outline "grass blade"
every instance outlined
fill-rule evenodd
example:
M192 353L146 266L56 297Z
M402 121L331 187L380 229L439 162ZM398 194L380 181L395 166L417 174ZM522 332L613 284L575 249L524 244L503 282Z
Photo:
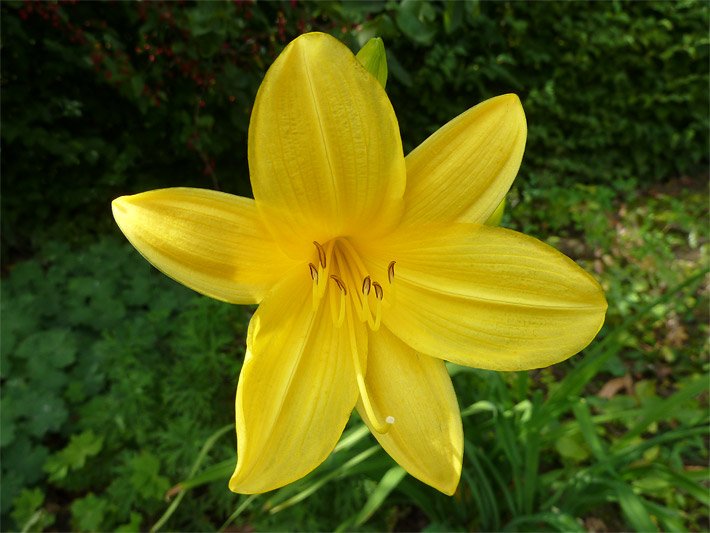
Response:
M197 471L211 449L219 438L234 428L232 423L221 428L212 434L204 443L190 471L188 478L194 477ZM175 511L181 502L186 492L179 482L173 489L179 488L179 494L160 518L152 527L149 531L153 532L158 531L167 521Z
M344 531L351 528L360 526L366 522L380 507L389 494L395 489L406 475L406 471L401 466L394 466L385 473L365 504L354 518L344 521L335 531Z

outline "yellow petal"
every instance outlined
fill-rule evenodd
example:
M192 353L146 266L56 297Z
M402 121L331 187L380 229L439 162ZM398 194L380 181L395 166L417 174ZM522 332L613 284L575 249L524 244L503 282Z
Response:
M358 393L350 351L348 328L334 326L331 316L330 299L326 293L316 313L312 309L311 280L307 272L303 271L285 280L263 301L251 321L247 341L248 353L239 378L236 401L238 464L229 484L230 490L240 493L261 493L283 486L306 475L324 461L336 444L355 405ZM367 338L363 329L359 327L357 342L366 350Z
M524 151L527 133L526 119L519 99L512 93L487 100L470 109L452 120L432 135L406 157L407 175L406 204L403 222L437 222L454 221L484 223L496 209L509 189L518 171Z
M112 204L114 218L127 238L140 253L157 268L177 281L205 295L228 302L241 304L258 302L293 264L279 249L263 224L253 200L209 190L186 188L170 188L117 198Z
M312 240L324 242L335 236L353 234L367 230L375 234L393 225L400 218L406 173L397 120L384 90L344 45L328 34L310 33L301 36L288 45L268 71L256 97L249 130L249 162L253 192L259 208L282 245L289 250L300 245L312 250Z
M386 292L382 318L385 325L417 351L468 366L498 370L521 370L544 367L568 358L588 345L602 326L607 306L602 289L592 277L567 257L538 240L510 230L482 225L458 224L452 226L425 229L394 235L379 251L380 258L370 269L382 272L387 270L387 261L396 260L393 284Z
M462 462L463 444L462 426L456 397L450 378L443 361L416 352L384 328L370 334L366 382L376 414L383 420L389 415L395 419L388 432L383 434L376 432L364 409L358 403L358 411L384 449L411 475L449 495L454 493L459 482Z

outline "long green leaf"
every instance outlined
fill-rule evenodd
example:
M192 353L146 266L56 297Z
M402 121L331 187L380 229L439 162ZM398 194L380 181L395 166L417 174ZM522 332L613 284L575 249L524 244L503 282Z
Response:
M221 428L212 434L204 443L189 473L188 478L194 477L197 471L218 439L234 427L231 423ZM173 514L181 502L186 492L178 483L180 490L178 495L158 521L153 525L150 531L154 532L159 530Z
M466 459L472 464L476 479L471 475L468 468L464 468L462 472L462 476L470 488L472 496L476 503L478 510L477 514L481 522L481 527L486 530L497 530L500 526L500 511L498 508L496 496L490 484L489 478L486 474L475 450L475 446L466 438L464 442Z
M465 448L467 456L477 456L483 466L485 466L490 476L496 483L503 496L503 501L507 504L510 515L516 515L519 511L508 485L502 476L498 465L493 464L488 456L468 441L465 441ZM494 502L499 499L494 498Z
M223 524L219 529L218 532L224 532L228 526L241 515L242 512L251 504L253 500L262 495L260 494L253 494L246 497L242 497L242 500L240 504L237 508Z
M344 531L351 528L360 526L366 522L380 507L387 497L399 484L406 475L406 471L401 467L397 465L388 470L383 476L369 497L365 504L354 518L344 521L335 531Z
M622 446L643 433L650 424L673 417L676 413L676 410L689 400L710 388L710 382L707 376L688 383L685 383L682 388L671 396L655 404L644 410L641 419L617 442L617 446Z
M634 469L629 472L629 477L633 479L640 479L646 477L651 477L660 478L676 489L683 490L705 507L710 509L710 495L701 482L697 482L684 473L673 470L667 466L659 463L655 463L648 466ZM704 469L705 474L702 479L705 483L708 478L708 469Z
M228 459L207 468L199 474L190 478L180 482L176 487L183 491L216 481L221 480L227 480L234 470L235 462L233 459Z
M617 495L619 504L625 516L633 528L637 531L649 532L658 531L658 528L651 519L650 515L644 504L644 499L636 495L633 491L626 483L614 481L607 484L614 489Z
M573 404L572 408L586 442L595 457L600 461L606 461L608 456L603 444L596 432L596 427L592 419L588 404L583 398Z
M349 474L349 470L355 465L361 463L381 449L379 445L374 445L352 458L342 465L333 471L313 481L295 495L283 502L271 507L271 502L267 503L267 508L270 507L269 512L275 514L304 500L310 496L329 482L338 477Z
M512 531L529 530L536 531L541 529L541 524L546 524L554 528L558 531L582 533L586 531L572 516L566 514L554 512L543 512L541 513L517 517L509 522L502 531Z
M630 312L628 318L616 327L591 349L587 351L580 364L571 371L550 394L543 407L549 414L550 419L566 409L568 398L578 396L584 387L601 369L607 361L621 350L622 346L620 338L632 325L646 315L651 313L653 308L675 297L677 293L701 283L710 269L705 269L687 279L652 302Z

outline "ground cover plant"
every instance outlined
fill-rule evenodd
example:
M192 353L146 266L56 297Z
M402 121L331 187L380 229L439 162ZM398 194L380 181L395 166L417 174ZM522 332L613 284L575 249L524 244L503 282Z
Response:
M582 10L565 4L404 2L400 3L129 4L2 3L3 162L3 249L0 435L2 530L336 530L708 530L707 289L707 5L698 2L593 4ZM581 355L552 368L528 373L500 374L451 366L467 437L462 483L454 498L446 497L405 475L354 417L335 453L309 478L262 496L236 496L225 485L234 467L233 399L250 311L202 298L156 273L120 240L107 210L112 196L178 183L242 192L248 189L244 159L246 126L253 95L270 61L294 34L318 28L348 40L355 50L375 32L385 38L390 69L388 88L410 148L453 115L488 96L509 91L520 93L530 126L530 143L502 225L543 238L576 259L604 285L610 307L600 339Z

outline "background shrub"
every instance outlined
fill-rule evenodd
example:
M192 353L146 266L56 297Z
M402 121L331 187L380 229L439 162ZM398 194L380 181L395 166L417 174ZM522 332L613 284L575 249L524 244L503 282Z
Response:
M517 187L538 192L579 182L608 186L625 192L681 174L696 173L707 165L708 7L704 2L593 3L582 9L575 4L526 2L437 2L406 0L401 3L369 2L200 2L192 4L165 2L135 4L3 2L1 9L5 41L2 66L3 252L30 252L39 238L49 235L75 239L107 229L112 222L105 214L112 197L155 187L193 185L249 194L246 136L251 105L266 68L287 42L302 31L327 30L346 40L355 50L374 34L385 38L391 74L388 90L399 119L406 152L454 116L483 99L506 92L516 92L522 97L530 128L526 157Z

